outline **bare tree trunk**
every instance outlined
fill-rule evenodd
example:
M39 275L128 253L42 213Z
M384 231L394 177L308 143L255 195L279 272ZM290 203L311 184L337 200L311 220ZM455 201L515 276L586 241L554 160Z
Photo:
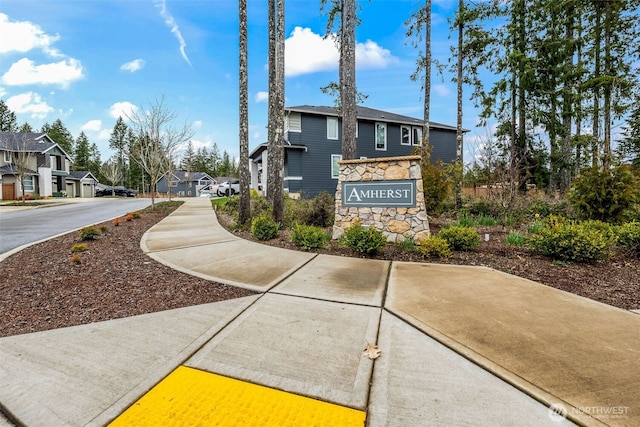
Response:
M272 170L274 171L273 205L273 219L278 223L282 223L284 218L284 196L283 192L284 174L284 115L285 81L284 68L285 58L284 43L285 39L284 20L284 0L277 0L276 59L275 113L274 115L275 127L275 144L274 161Z
M610 2L604 2L605 11L604 34L604 50L605 54L604 61L604 71L608 81L604 84L603 101L603 120L604 124L603 147L603 169L608 171L611 161L611 102L612 88L611 77L613 73L612 67L611 48L612 25L611 24L611 9L612 7Z
M600 88L599 83L593 86L593 130L592 153L592 167L597 167L599 163L598 159L599 143L599 135L600 131L599 127L600 105ZM594 75L597 79L600 77L601 67L600 53L601 41L601 11L597 3L599 2L594 2L596 9L596 19L594 31L595 32L594 47Z
M574 101L573 92L574 89L572 73L574 68L573 57L574 21L573 13L569 11L565 24L565 36L566 42L571 43L571 47L567 49L565 56L565 67L567 71L564 81L563 106L562 122L563 132L561 146L561 152L559 184L559 192L561 197L565 196L571 185L571 171L570 167L571 159L571 133L572 113Z
M357 158L356 134L357 118L356 102L355 51L355 31L356 21L355 0L343 0L341 17L342 23L342 34L340 46L340 89L342 116L342 158L345 160Z
M426 0L425 11L425 73L424 90L423 129L422 140L419 147L419 150L423 163L425 159L425 153L432 151L430 150L426 150L426 146L430 144L430 101L431 79L431 64L432 60L431 49L431 30L432 0Z
M246 0L239 0L239 98L239 133L240 151L239 158L240 190L239 223L244 224L250 219L250 196L249 183L250 179L249 160L248 119L248 50L247 5Z
M463 131L462 127L463 115L463 90L462 86L463 72L463 44L464 26L462 16L464 8L464 0L459 0L458 11L459 18L458 27L457 67L457 119L456 142L456 165L460 176L456 178L455 189L455 198L456 206L459 210L462 206L462 190L463 156Z
M268 0L268 96L268 136L267 159L267 171L266 198L272 206L274 200L273 189L275 185L276 178L274 174L275 132L275 116L276 69L276 21L275 0Z

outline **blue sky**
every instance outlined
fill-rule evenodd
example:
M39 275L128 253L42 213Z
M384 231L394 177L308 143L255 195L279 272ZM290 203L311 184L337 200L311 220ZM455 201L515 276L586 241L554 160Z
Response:
M108 146L108 138L118 116L164 97L167 107L195 129L193 140L195 147L216 145L236 158L238 154L238 19L237 1L217 0L2 0L0 7L0 98L17 114L19 123L28 122L36 129L59 118L76 138L82 130L98 146L105 161L112 153ZM358 13L362 22L357 31L357 87L368 96L364 106L422 118L422 93L420 84L410 81L418 51L406 37L405 20L425 2L414 0L372 0L360 2ZM320 1L286 0L286 78L285 85L286 105L333 105L333 99L321 93L320 87L338 79L338 55L333 41L323 39L327 18L320 14ZM250 149L266 141L267 105L267 13L265 0L248 0L249 37ZM431 120L456 126L456 89L448 73L442 78L434 76L432 84ZM455 36L451 38L447 18L453 14L457 2L453 0L434 0L432 38L434 58L447 62ZM469 101L465 101L464 127L473 130L478 117Z

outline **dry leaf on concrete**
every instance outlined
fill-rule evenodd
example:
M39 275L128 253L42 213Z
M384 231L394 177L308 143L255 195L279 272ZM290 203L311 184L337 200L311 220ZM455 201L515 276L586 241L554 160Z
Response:
M381 353L381 351L376 344L367 342L366 346L363 352L364 355L373 360L379 357Z

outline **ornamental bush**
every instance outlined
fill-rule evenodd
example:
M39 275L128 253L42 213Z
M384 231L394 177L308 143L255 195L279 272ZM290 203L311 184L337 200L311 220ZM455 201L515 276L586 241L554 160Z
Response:
M480 236L474 228L458 226L451 226L441 229L437 236L445 240L453 250L460 250L464 251L474 249L480 244L481 240Z
M441 237L435 236L430 236L429 238L419 240L419 246L415 246L415 251L423 255L431 257L447 258L451 256L452 252L447 241Z
M323 229L318 227L300 224L296 224L293 228L291 237L294 244L301 247L306 250L324 247L330 238L329 234L324 231Z
M583 171L574 184L573 189L569 195L569 199L573 205L584 218L610 222L622 222L627 216L632 214L635 204L640 198L640 185L637 179L629 169L623 165L604 171L597 168L591 168Z
M551 257L555 260L585 263L593 263L609 259L611 255L611 249L615 241L615 237L608 225L601 222L591 221L580 223L552 216L544 222L538 233L531 236L528 241L530 247L536 253Z
M79 237L81 241L96 240L100 235L100 231L96 228L93 226L83 227L79 232Z
M620 226L616 227L615 232L616 237L617 245L621 247L626 248L633 250L640 255L640 222L635 221L633 222L626 223Z
M347 247L364 254L371 255L378 253L386 246L386 238L382 232L373 227L364 227L357 221L346 229L344 234L340 239L340 243Z
M255 218L254 218L251 224L251 231L253 236L257 239L263 241L269 240L275 238L278 234L279 226L271 217L266 214L262 214Z

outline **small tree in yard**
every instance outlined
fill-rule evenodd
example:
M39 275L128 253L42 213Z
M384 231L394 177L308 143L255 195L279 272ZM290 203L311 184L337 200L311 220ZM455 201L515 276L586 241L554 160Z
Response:
M119 162L114 159L112 159L104 163L103 163L100 169L101 174L111 183L112 196L116 195L114 186L123 178L123 170Z
M185 123L181 126L175 126L173 122L177 119L177 114L168 110L164 102L164 97L152 103L147 111L142 109L128 117L137 139L132 149L131 156L133 161L139 165L149 177L152 188L151 190L152 208L155 209L155 186L158 180L172 169L176 150L184 143L190 140L194 133L190 126Z
M22 134L21 140L17 144L14 151L11 152L11 160L13 164L16 176L20 185L21 191L21 198L23 205L25 202L25 182L27 175L29 175L30 170L36 166L36 153L29 149L29 142L26 134Z

